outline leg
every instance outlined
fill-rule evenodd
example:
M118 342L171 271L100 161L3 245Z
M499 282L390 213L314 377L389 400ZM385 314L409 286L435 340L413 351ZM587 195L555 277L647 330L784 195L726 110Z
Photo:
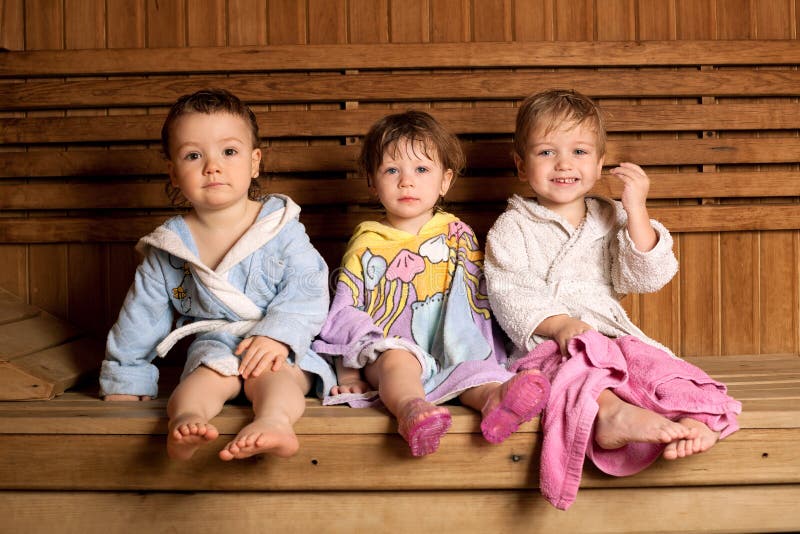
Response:
M719 439L720 433L712 430L703 422L687 417L679 420L680 423L689 428L696 429L696 433L695 437L676 440L668 444L664 451L663 456L666 459L671 460L705 452L716 444Z
M235 376L223 376L204 366L200 366L182 381L173 392L168 402L167 411L169 418L167 442L167 453L171 458L185 460L190 458L199 446L218 437L218 430L208 422L220 412L225 402L235 397L240 391L240 379Z
M305 408L305 396L310 389L312 381L310 375L303 371L299 367L286 363L277 371L267 371L256 377L247 378L244 385L245 393L253 405L254 417L253 421L242 429L219 453L221 460L243 459L258 454L267 453L284 458L293 456L299 448L299 443L293 428L294 423L302 416Z
M694 438L697 433L696 429L690 428L678 422L674 422L654 412L635 406L623 401L607 388L599 395L597 400L599 408L595 423L594 439L601 448L608 449L617 449L631 442L662 443L667 444L677 440Z
M485 384L461 393L460 399L465 405L481 410L483 416L481 427L484 436L490 443L501 443L517 430L519 425L530 420L539 413L547 402L550 389L549 382L536 370L526 370L515 375L503 384Z
M422 369L416 357L407 351L391 349L385 352L373 363L365 367L365 377L373 386L378 388L380 398L389 411L398 418L398 431L409 444L413 456L421 456L435 452L438 448L440 439L450 427L451 417L447 408L427 402L420 378Z

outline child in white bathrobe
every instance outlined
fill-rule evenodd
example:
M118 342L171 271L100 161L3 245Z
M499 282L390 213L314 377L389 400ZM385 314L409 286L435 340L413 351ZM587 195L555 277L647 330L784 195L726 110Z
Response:
M606 137L601 113L590 99L574 91L549 90L526 98L518 111L515 136L514 158L520 180L529 184L534 198L511 197L507 209L488 232L485 265L490 303L499 323L515 343L518 359L549 339L556 342L564 358L569 356L570 340L590 330L614 339L630 335L664 351L665 357L675 358L669 350L647 336L633 324L618 301L627 293L655 292L668 283L679 269L672 248L672 239L664 226L649 218L646 202L650 181L646 173L636 164L625 162L610 170L611 176L624 184L620 202L587 196L600 178L604 160ZM602 449L613 450L635 442L663 444L663 458L674 459L706 451L728 432L724 428L713 429L690 415L671 420L663 415L622 400L610 387L598 393L592 440ZM730 413L728 430L735 430L735 415ZM729 399L734 410L740 405Z
M317 378L319 392L326 392L336 383L332 368L309 347L326 317L329 301L326 263L311 244L298 217L300 209L291 199L276 194L260 200L251 190L261 162L257 122L252 111L228 91L210 89L181 97L169 112L161 132L172 190L192 206L188 214L173 217L140 241L137 248L144 256L119 316L108 337L106 355L100 374L101 396L108 401L143 401L156 397L159 372L152 360L165 355L179 338L196 335L187 352L187 360L181 380L168 401L167 453L172 459L189 459L201 445L217 439L220 431L209 421L243 389L253 406L254 418L218 454L223 461L265 453L283 457L294 455L299 446L292 426L304 412L306 395Z

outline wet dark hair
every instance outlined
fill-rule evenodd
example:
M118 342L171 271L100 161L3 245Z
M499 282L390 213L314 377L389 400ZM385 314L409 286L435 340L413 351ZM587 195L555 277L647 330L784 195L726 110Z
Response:
M260 143L259 131L256 117L252 110L237 97L225 89L207 88L180 97L171 107L161 129L161 139L163 155L167 159L171 159L170 138L174 125L180 117L193 113L213 114L218 113L225 113L243 119L250 129L253 147L257 148ZM180 192L168 180L165 190L173 205L178 205L186 203ZM249 198L255 200L261 197L260 186L256 178L252 178L248 194Z
M565 122L590 128L595 131L597 138L597 146L599 157L605 154L606 135L604 119L600 110L590 98L574 90L551 89L527 97L522 103L517 113L514 143L514 149L518 157L524 159L529 139L535 129L544 127L545 133L549 133Z
M364 138L359 159L359 169L370 183L381 164L386 153L396 151L401 140L406 140L413 149L420 148L424 156L439 163L446 170L453 170L453 183L465 167L465 157L458 138L446 129L431 115L422 111L412 110L401 113L388 115L374 123Z

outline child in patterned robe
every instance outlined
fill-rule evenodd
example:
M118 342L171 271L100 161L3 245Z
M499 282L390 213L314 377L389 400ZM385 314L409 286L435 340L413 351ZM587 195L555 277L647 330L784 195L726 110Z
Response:
M397 417L399 433L407 440L415 457L434 452L452 422L448 408L438 405L457 396L464 404L482 411L482 432L489 442L499 443L538 413L548 396L549 384L537 370L514 375L504 369L505 351L490 313L482 270L483 257L472 229L457 218L436 208L464 163L459 141L426 113L413 111L385 117L372 127L364 141L360 162L371 188L385 209L385 219L364 222L356 228L343 259L332 307L313 350L334 359L339 380L326 404L346 403L358 407L380 402Z

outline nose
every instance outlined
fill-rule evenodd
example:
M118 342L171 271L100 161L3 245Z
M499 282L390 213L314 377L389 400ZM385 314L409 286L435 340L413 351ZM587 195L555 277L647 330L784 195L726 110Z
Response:
M414 187L414 183L412 173L406 172L401 171L398 181L398 187L402 188L409 187Z
M561 154L557 157L556 164L556 170L569 170L572 166L572 162L570 157L566 154Z
M213 156L208 156L205 161L204 170L204 174L212 174L216 173L220 171L220 167L217 158Z

